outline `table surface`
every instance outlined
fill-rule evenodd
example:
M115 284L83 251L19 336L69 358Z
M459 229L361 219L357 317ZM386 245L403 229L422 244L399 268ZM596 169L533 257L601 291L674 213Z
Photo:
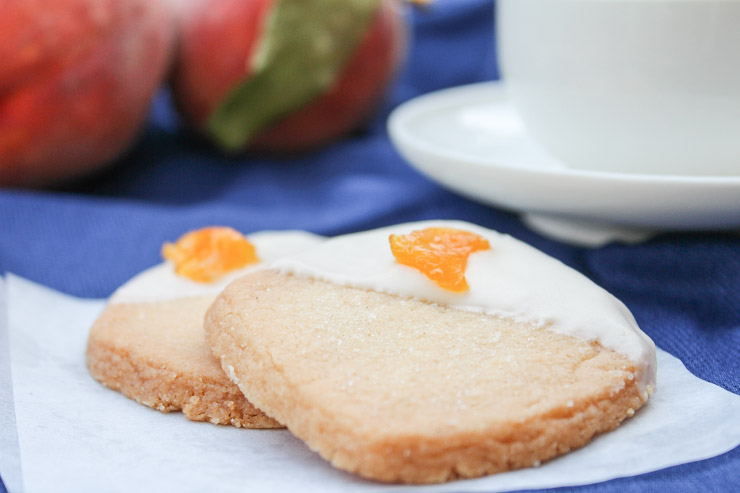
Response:
M227 224L245 232L267 229L304 229L327 236L409 221L434 218L467 220L516 236L575 268L622 299L657 345L680 358L691 372L734 393L740 393L740 236L731 232L663 234L635 247L615 244L595 249L577 248L546 239L526 229L515 214L465 200L417 174L393 151L384 125L390 109L415 96L435 90L497 78L491 0L441 0L431 8L410 14L415 33L404 70L399 74L386 103L366 128L327 148L303 156L281 157L252 154L226 159L181 127L165 91L155 99L149 124L135 147L109 170L79 183L49 191L0 190L0 272L11 272L72 295L103 298L136 273L159 261L159 247L187 230L211 224ZM593 491L723 491L740 490L740 447L721 456L648 474L573 489Z

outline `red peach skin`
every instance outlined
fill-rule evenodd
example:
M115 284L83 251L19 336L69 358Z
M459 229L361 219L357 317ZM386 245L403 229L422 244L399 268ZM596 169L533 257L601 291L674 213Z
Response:
M406 29L398 0L383 0L382 6L360 44L339 77L327 93L308 105L284 118L258 134L248 147L253 149L275 151L298 151L322 145L343 135L364 121L378 105L404 54L406 42ZM180 35L181 39L174 70L173 91L176 103L185 120L196 128L202 128L210 115L222 102L232 88L250 75L250 61L261 33L261 27L273 0L201 0L183 9Z
M146 118L151 98L165 74L168 65L173 24L171 12L167 4L159 0L3 0L0 4L0 149L0 186L40 186L58 183L91 171L109 163L129 146Z

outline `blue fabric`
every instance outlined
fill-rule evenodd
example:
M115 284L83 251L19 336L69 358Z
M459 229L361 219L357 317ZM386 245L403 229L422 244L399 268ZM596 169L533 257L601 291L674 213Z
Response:
M459 218L509 233L564 261L620 297L659 346L680 358L695 375L740 394L740 236L730 233L664 234L638 246L612 245L596 249L575 248L543 238L525 228L514 214L468 201L445 190L414 172L394 151L386 135L385 120L392 107L424 92L496 78L491 0L439 1L434 7L413 14L415 36L406 67L393 88L388 103L366 129L352 135L343 142L303 157L279 158L253 154L226 160L181 128L164 92L155 101L150 122L138 145L113 168L76 186L52 191L0 190L0 272L11 272L80 297L105 297L134 274L159 261L160 245L189 229L212 224L227 224L246 232L264 229L300 228L329 236L406 221L430 218ZM594 491L740 491L740 447L719 457L639 476L575 489Z

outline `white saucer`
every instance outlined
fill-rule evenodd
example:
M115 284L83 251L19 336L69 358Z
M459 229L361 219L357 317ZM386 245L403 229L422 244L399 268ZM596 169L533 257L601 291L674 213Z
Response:
M570 169L542 149L527 132L514 105L508 98L504 87L499 82L487 82L440 91L419 97L400 106L391 115L388 123L391 139L403 157L418 170L446 187L475 200L525 213L524 222L540 233L577 244L596 246L612 241L637 242L661 230L699 230L740 228L740 176L721 177L620 174Z

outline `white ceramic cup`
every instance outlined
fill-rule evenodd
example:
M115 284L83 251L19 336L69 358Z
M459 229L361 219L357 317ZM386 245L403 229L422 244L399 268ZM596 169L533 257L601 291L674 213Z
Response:
M497 0L497 21L499 60L502 75L529 131L550 152L570 167L613 172L684 175L740 175L740 0Z

